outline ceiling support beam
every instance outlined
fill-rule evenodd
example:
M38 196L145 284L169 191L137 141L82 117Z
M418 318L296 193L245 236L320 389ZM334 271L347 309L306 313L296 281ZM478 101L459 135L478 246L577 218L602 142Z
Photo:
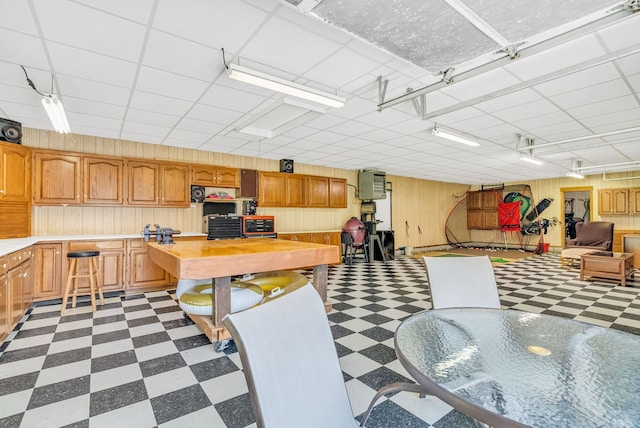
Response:
M616 52L610 53L552 72L496 91L432 112L425 117L429 119L440 116L474 105L518 91L527 88L568 75L628 56L640 53L640 43L638 43Z
M623 18L631 15L638 11L631 9L625 8L613 11L609 14L551 38L524 47L518 51L519 56L528 55L534 55L572 40L618 21ZM476 67L461 72L454 76L447 76L459 82L488 72L503 66L511 62L515 53L506 51L501 57ZM414 97L436 91L446 86L447 82L441 80L418 89L408 94L404 94L386 101L380 102L377 107L378 112L409 100Z

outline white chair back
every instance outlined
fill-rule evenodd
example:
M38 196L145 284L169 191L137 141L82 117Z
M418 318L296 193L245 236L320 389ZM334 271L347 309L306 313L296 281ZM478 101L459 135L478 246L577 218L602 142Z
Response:
M329 323L320 297L312 285L308 284L271 301L250 309L228 315L223 321L236 343L242 362L258 427L299 428L354 427L358 426L352 412Z
M433 309L457 307L501 308L493 267L488 256L470 256L468 257L423 257L427 272L428 281Z

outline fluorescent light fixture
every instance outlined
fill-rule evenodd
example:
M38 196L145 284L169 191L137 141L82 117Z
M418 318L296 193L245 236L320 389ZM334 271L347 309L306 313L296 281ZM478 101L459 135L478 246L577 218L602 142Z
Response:
M540 160L533 157L529 155L520 155L520 160L521 160L537 165L543 165L543 161Z
M229 78L272 90L324 105L331 107L338 108L344 107L345 99L328 93L317 90L263 73L256 71L234 64L229 64L227 68L227 75Z
M562 140L546 143L536 145L537 148L540 148L563 144L577 142L592 139L622 134L636 132L640 131L640 127L632 127L623 129L611 131L595 134L578 137ZM521 147L516 150L523 151L528 150L528 147Z
M52 124L57 132L62 133L70 133L71 130L67 118L64 108L60 100L54 95L49 95L42 98L42 103L47 113Z
M575 178L580 179L584 179L584 176L581 174L575 171L571 171L566 173L566 176Z
M436 126L433 128L432 133L434 135L446 139L474 147L481 146L478 142L453 134L448 131L443 131Z

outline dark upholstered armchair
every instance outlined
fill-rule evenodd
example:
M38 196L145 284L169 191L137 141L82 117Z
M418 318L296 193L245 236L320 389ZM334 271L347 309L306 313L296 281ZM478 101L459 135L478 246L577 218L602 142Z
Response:
M578 223L576 225L576 238L567 240L566 243L565 248L578 248L591 249L603 251L612 251L614 224L610 222L598 221Z

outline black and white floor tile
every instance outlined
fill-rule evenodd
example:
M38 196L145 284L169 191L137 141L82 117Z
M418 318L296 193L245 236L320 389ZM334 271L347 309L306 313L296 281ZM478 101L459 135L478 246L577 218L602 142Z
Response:
M194 324L183 316L171 292L162 291L133 296L111 295L95 314L87 302L60 316L60 303L34 305L0 348L0 427L200 427L246 427L255 425L239 357L233 346L218 353ZM329 298L334 310L328 315L354 414L361 416L377 389L391 382L412 381L394 356L393 339L395 329L406 316L430 308L424 268L420 259L400 257L388 262L360 263L329 268ZM624 288L611 283L580 281L578 271L562 269L557 255L547 253L494 267L503 306L518 310L556 315L640 334L640 282L632 281ZM472 427L473 422L433 397L420 398L415 394L401 392L379 401L369 421L367 427Z

